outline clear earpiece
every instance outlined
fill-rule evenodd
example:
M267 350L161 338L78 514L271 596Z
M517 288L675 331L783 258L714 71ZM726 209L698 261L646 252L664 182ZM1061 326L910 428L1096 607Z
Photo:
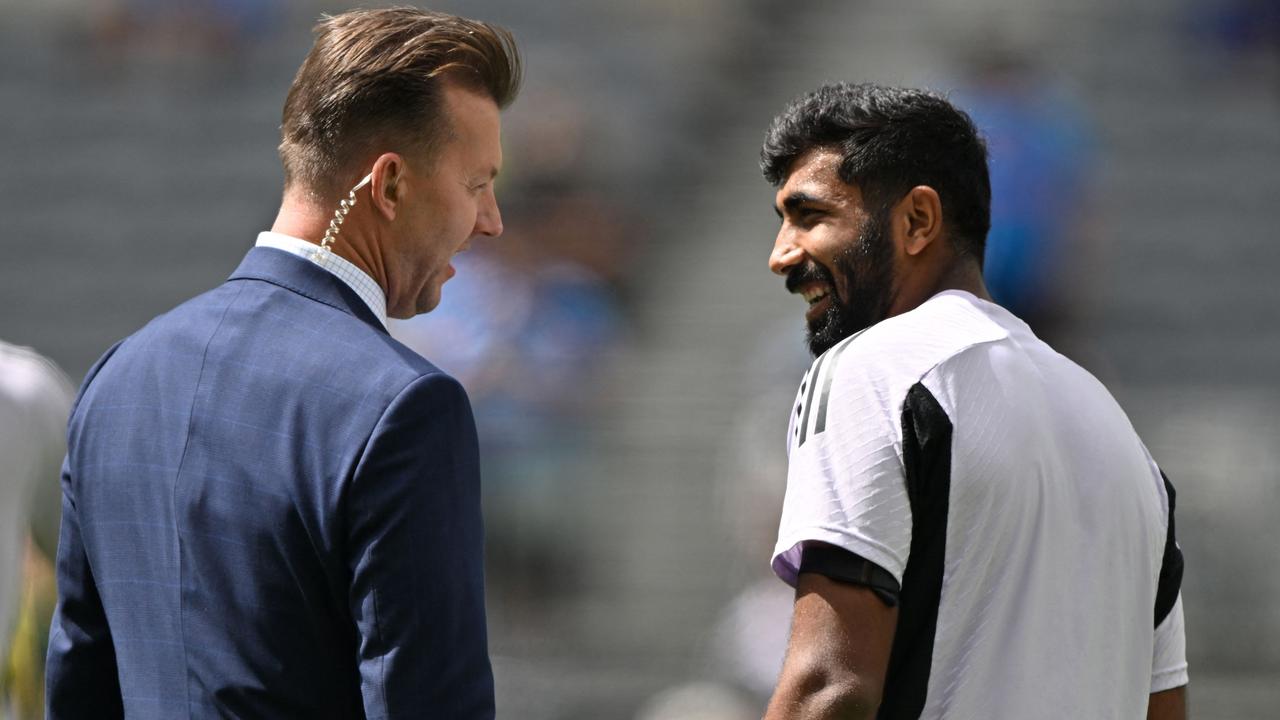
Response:
M350 190L348 197L341 201L320 243L319 248L313 255L313 260L320 261L330 253L330 245L339 233L341 225L350 211L357 201L356 193L371 181L372 172L366 176Z

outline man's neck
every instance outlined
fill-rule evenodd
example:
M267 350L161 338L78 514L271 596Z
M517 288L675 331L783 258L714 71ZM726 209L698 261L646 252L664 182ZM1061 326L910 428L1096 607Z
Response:
M325 234L333 217L334 210L320 207L315 203L287 192L270 231L302 239L319 245ZM329 248L333 252L351 263L375 281L386 294L387 290L386 275L379 256L371 250L368 243L363 242L361 230L353 217L348 216Z
M994 302L985 284L981 267L971 259L962 257L955 262L948 271L939 278L938 286L934 290L933 295L948 290L959 290L967 292L981 299Z
M332 215L312 204L300 202L295 198L286 196L271 227L271 231L305 240L319 245Z
M970 258L953 256L945 260L946 265L935 274L928 275L922 274L908 275L897 289L887 317L891 317L914 309L938 294L950 290L964 291L986 301L993 302L984 282L981 269L977 263Z

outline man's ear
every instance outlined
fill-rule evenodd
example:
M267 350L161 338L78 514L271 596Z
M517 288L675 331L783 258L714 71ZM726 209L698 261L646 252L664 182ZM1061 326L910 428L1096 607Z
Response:
M389 152L381 155L374 161L372 171L371 190L372 204L376 211L388 221L394 221L398 209L402 186L403 175L406 166L403 158L398 154Z
M902 227L904 233L903 251L909 256L918 256L941 236L943 220L941 202L938 194L932 187L921 185L909 190L894 209L895 223Z

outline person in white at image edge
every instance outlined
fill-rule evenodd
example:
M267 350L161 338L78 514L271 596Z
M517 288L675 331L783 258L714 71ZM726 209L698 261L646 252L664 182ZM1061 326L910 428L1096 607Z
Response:
M58 517L60 468L65 454L65 428L73 393L69 380L53 363L32 350L0 341L0 667L7 657L22 587L22 552L29 533L40 549L51 556L56 546Z

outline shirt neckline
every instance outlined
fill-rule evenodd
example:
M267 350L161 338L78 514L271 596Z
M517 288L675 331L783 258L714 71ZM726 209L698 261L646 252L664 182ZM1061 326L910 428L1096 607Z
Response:
M322 250L317 244L285 234L271 231L265 231L259 233L254 247L268 247L284 251L307 260L338 278L360 297L373 313L385 330L388 326L385 294L383 290L368 274L352 263L331 251Z

